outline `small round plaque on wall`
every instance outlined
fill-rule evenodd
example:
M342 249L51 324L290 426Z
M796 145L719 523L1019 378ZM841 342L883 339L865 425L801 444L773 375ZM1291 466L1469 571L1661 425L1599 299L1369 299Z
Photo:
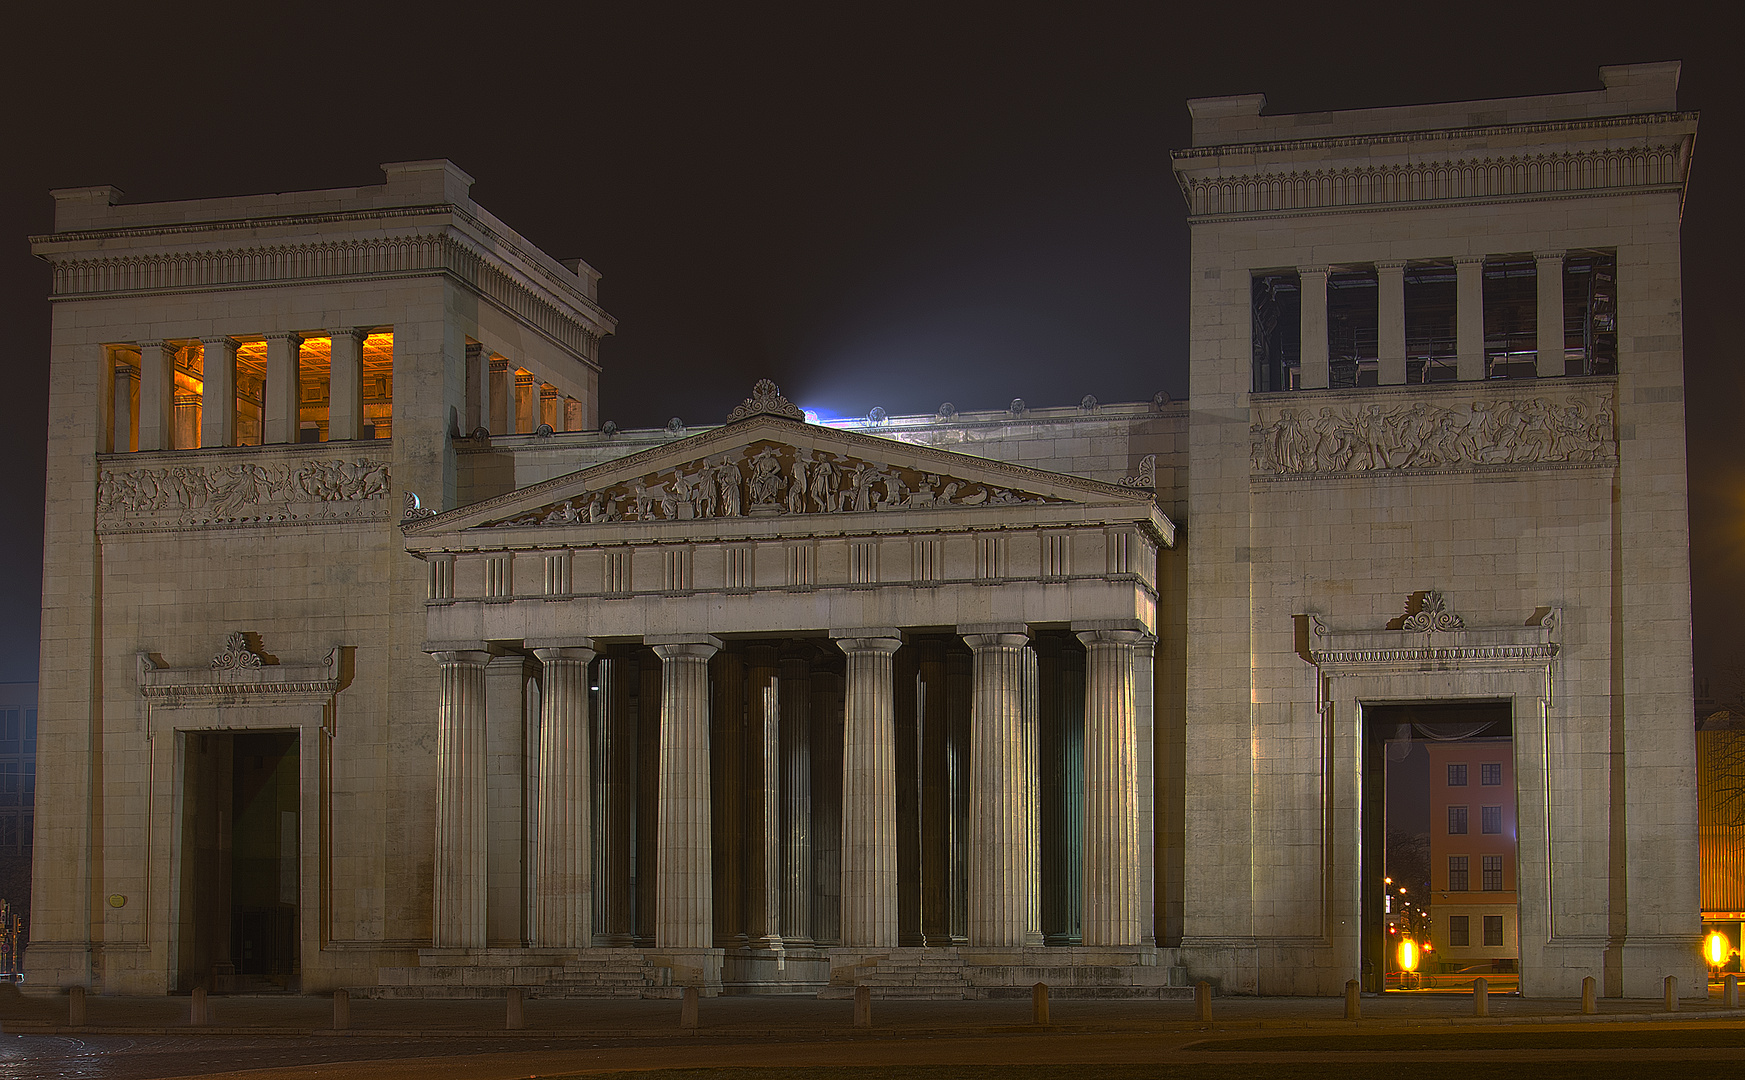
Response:
M120 908L124 906L127 898L121 894L111 894L108 898L109 905L114 908Z

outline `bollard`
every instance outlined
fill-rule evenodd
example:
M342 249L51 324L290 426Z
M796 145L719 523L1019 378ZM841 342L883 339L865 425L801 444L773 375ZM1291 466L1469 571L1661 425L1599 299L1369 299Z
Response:
M1728 974L1723 980L1723 1006L1729 1008L1739 1008L1738 975Z
M73 986L68 989L68 1027L83 1027L86 1023L86 991L84 986Z
M684 1030L696 1030L699 1026L699 992L697 987L693 986L684 987L682 998L680 1022L680 1028Z
M509 987L507 993L505 1030L522 1030L525 1026L524 1001L524 993L521 987Z
M1592 1015L1597 1014L1597 981L1592 975L1583 979L1582 986L1581 1012L1585 1015Z
M348 991L342 988L334 990L333 999L333 1030L348 1030L350 1021L349 998Z
M1357 1020L1361 1017L1360 994L1360 985L1358 980L1352 979L1345 984L1345 1010L1344 1019L1349 1020Z
M1047 984L1038 981L1032 988L1033 1023L1037 1025L1046 1025L1050 1024L1049 1013L1049 994Z
M209 1013L206 988L202 986L196 986L191 993L190 1020L190 1025L204 1025L209 1023Z
M1473 986L1473 1016L1478 1017L1485 1017L1489 1016L1488 980L1482 977L1475 979Z
M1212 1023L1212 988L1210 982L1202 981L1195 985L1195 1014L1197 1022L1206 1023Z
M1679 1006L1678 991L1678 982L1676 976L1668 976L1664 980L1664 1010L1669 1013L1678 1011Z
M868 986L861 985L854 988L854 1026L858 1028L870 1028L872 1024L872 1006L870 990Z

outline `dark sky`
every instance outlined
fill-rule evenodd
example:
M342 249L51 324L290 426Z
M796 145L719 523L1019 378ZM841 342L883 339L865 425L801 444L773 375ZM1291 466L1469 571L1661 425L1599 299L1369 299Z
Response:
M370 5L30 5L31 16L9 15L0 140L0 293L13 387L0 401L0 679L34 678L49 306L46 267L29 255L24 237L51 229L50 188L111 184L144 201L381 183L378 162L449 156L475 177L474 197L555 257L582 256L604 273L600 298L621 329L603 348L602 416L625 426L719 422L759 375L774 377L794 400L829 414L1001 407L1016 395L1038 405L1185 395L1187 224L1167 153L1190 140L1185 98L1261 91L1279 113L1597 89L1599 65L1682 58L1681 106L1704 112L1683 230L1698 672L1717 681L1745 647L1745 463L1739 450L1741 230L1740 21L1672 4L1394 4L566 4L560 13L512 17L523 5L407 6L390 13Z

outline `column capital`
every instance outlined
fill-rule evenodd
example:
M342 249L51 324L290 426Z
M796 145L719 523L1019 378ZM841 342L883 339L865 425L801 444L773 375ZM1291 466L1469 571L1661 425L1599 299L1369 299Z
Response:
M370 333L370 328L364 327L344 327L327 329L327 333L330 339L337 339L348 336L354 339L361 345Z
M1143 643L1146 636L1143 631L1130 629L1092 629L1075 631L1076 636L1087 648L1120 646L1121 647L1136 647Z
M499 355L489 354L490 370L493 372L506 372L510 369L507 359Z
M593 638L585 636L566 636L546 638L526 638L522 644L537 655L541 650L561 650L576 649L587 650L597 655L601 654Z
M1545 262L1554 260L1561 262L1566 255L1566 251L1561 249L1556 250L1536 251L1532 254L1536 262Z
M488 663L494 656L501 655L503 650L478 642L426 642L422 650L440 664L475 664L481 666Z
M1481 254L1477 255L1471 254L1453 256L1452 260L1457 266L1478 264L1481 265L1486 261L1487 256Z
M598 654L592 648L574 647L549 647L532 650L542 665L556 662L575 662L583 664L591 663Z
M903 633L896 628L884 627L847 630L831 630L831 639L847 655L875 653L893 653L904 644Z
M216 348L227 349L234 353L239 347L239 343L229 336L201 338L202 349L211 349Z
M1407 260L1377 260L1374 264L1378 272L1385 270L1398 270L1402 271L1407 265Z
M1325 265L1316 265L1312 266L1300 266L1296 269L1300 276L1313 275L1321 275L1325 276L1329 271L1329 267Z
M294 347L300 346L304 339L300 333L288 331L278 331L263 334L262 336L267 342L282 341L288 342Z
M722 641L710 635L694 635L646 635L643 642L650 646L661 660L694 659L706 661L715 655L722 647Z

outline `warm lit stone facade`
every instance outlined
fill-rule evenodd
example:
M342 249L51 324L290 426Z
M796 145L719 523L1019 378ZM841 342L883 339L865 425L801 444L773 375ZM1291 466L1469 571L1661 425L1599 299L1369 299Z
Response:
M1677 227L1695 117L1675 112L1676 66L1606 69L1599 93L1313 116L1263 117L1258 97L1194 101L1195 147L1176 156L1193 228L1190 399L813 424L764 383L717 428L627 432L598 428L596 347L613 322L596 304L592 268L550 259L470 201L466 176L445 162L389 165L384 187L132 207L107 188L58 193L57 232L34 241L55 274L32 988L89 983L113 993L274 984L398 993L662 994L689 983L714 991L989 995L1047 981L1065 991L1163 994L1205 977L1229 992L1330 994L1374 966L1363 893L1366 709L1381 703L1503 703L1514 730L1522 988L1569 995L1592 973L1610 994L1656 994L1664 974L1699 987ZM1529 348L1506 333L1511 311L1542 311ZM1571 280L1589 291L1571 339ZM1375 294L1368 322L1340 297Z

